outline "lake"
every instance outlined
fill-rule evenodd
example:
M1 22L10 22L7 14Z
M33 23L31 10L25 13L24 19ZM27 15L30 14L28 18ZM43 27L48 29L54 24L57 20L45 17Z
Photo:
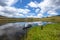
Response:
M45 22L40 21L36 22L20 22L10 23L0 24L0 40L24 40L24 36L26 35L28 30L29 30L30 27L29 26L30 24L33 28L35 26L39 26L49 24L53 23L51 22Z

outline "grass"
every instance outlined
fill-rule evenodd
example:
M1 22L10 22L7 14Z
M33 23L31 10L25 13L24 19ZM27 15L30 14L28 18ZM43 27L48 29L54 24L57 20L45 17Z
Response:
M55 23L57 24L49 24L45 26L44 27L42 31L40 26L37 26L36 28L36 26L29 29L27 33L27 38L24 39L27 40L60 40L60 23Z
M60 16L53 16L55 17L42 18L7 18L3 17L3 19L1 16L0 20L0 24L4 24L2 23L6 24L4 23L17 22L23 22L28 21L26 22L32 21L30 22L35 21L46 21L55 22L59 22L55 24L49 24L45 26L44 26L43 30L41 30L41 26L36 26L29 29L27 33L27 39L25 36L25 40L60 40Z
M0 17L0 23L5 22L3 23L12 22L30 22L35 21L33 22L38 21L43 21L54 22L60 22L60 16L52 16L52 17L40 18L12 18L4 17Z
M39 20L43 21L47 21L50 22L48 21L53 22L60 22L60 16L51 16L53 17L42 18Z

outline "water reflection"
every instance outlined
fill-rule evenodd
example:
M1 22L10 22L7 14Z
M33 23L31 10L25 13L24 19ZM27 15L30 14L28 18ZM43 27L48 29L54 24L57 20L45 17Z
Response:
M24 35L26 34L27 31L28 31L23 29L23 28L25 28L25 27L27 28L30 23L32 26L40 26L40 25L45 25L48 24L48 23L51 24L51 22L41 22L40 20L39 22L16 22L16 23L8 23L0 26L0 40L22 40L21 37L24 37ZM4 39L3 37L8 37ZM2 37L2 36L4 36ZM2 37L2 38L1 38ZM20 38L20 39L19 38ZM24 39L24 38L23 39Z

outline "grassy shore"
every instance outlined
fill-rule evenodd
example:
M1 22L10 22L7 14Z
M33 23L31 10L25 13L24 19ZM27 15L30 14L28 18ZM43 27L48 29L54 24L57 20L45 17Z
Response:
M24 39L27 40L60 40L60 23L57 23L53 24L49 24L43 27L43 30L41 30L41 26L37 26L36 28L36 26L29 29L27 33L27 38Z
M60 22L60 16L53 16L51 17L42 18L39 20L43 21L52 22Z
M5 22L3 23L12 22L27 22L25 21L30 22L35 21L33 22L38 21L43 21L54 22L60 22L60 16L52 16L52 17L40 18L10 18L4 17L0 17L0 23Z

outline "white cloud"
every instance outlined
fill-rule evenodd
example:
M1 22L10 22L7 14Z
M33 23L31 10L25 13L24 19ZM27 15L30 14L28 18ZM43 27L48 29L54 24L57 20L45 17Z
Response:
M23 14L19 14L17 12L15 16L25 16Z
M15 12L16 13L17 13L17 9L13 7L10 6L12 5L18 1L19 0L0 0L0 15L9 17L13 17Z
M9 7L8 6L4 7L3 13L4 12L10 14L18 13L18 11L16 10L19 10L13 7Z
M32 15L26 17L33 18L42 18L43 17L43 13L42 15L41 13L37 15Z
M0 7L0 11L4 10L4 9L1 5Z
M38 7L37 4L37 2L30 2L28 5L28 6L36 8Z
M26 16L30 18L34 17L35 16L31 15L30 16Z
M53 16L58 15L58 13L54 11L50 10L52 11L48 11L48 16Z
M19 0L0 0L0 5L3 6L8 6L12 5L18 1Z
M31 11L28 9L18 9L18 12L25 14L29 13Z
M44 1L38 4L38 5L41 9L41 11L39 12L43 13L47 11L52 10L59 6L60 6L60 2L59 4L60 0L58 0L58 3L57 0L44 0Z
M26 17L30 18L39 18L37 16L31 15Z
M27 17L40 17L39 18L43 17L43 13L47 12L50 16L53 15L57 15L58 14L56 10L60 9L60 0L45 0L39 3L35 2L37 1L31 2L28 4L26 5L28 6L24 6L27 8L24 9L18 8L20 9L14 8L16 7L12 7L10 6L14 4L19 0L0 0L0 15L11 17L22 16L27 15ZM37 13L37 16L35 16L32 14L29 15L31 16L28 16L28 13L32 12L28 9L26 9L29 7L36 8L35 12ZM40 11L40 9L41 9L41 10Z
M30 12L30 10L28 9L22 9L20 8L18 9L14 7L6 6L4 7L0 6L0 15L4 16L13 17L24 16L23 14L26 14Z
M55 15L59 14L57 12L58 9L60 9L60 0L45 0L39 3L35 2L31 2L26 6L29 6L35 8L40 8L41 9L39 13L38 14L40 13L43 14L46 12L49 14L52 15L54 14ZM48 13L50 11L52 10L52 12L50 13ZM37 10L34 12L39 12Z
M0 0L0 15L8 17L24 17L23 13L24 14L26 14L30 12L30 10L28 9L24 9L18 8L20 9L13 7L10 6L12 5L18 1L19 0Z
M37 14L40 10L41 9L36 9L35 11Z
M39 18L42 18L43 16L44 15L40 13L36 16Z
M0 16L1 15L8 17L13 17L13 15L11 13L10 15L3 12L0 12Z

